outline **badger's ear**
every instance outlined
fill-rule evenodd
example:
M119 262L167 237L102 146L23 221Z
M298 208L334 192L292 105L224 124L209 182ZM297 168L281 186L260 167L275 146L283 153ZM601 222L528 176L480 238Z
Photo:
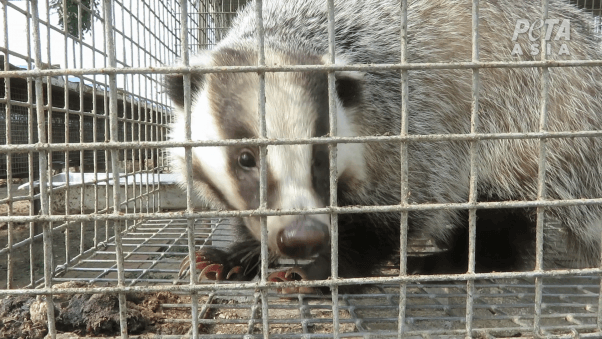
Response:
M164 76L164 87L169 97L178 108L183 108L184 104L184 75L175 73L173 74L168 74ZM202 66L206 67L211 65L211 55L209 51L203 51L195 55L191 56L189 65L194 66ZM191 72L191 96L194 97L194 94L198 92L203 87L205 75L198 72ZM181 61L177 61L175 65L182 65Z
M362 100L363 73L356 71L342 71L338 72L335 72L336 86L336 92L344 107L350 107L357 106Z
M164 87L169 97L177 107L182 108L184 107L184 74L168 74L164 76ZM192 96L196 93L202 88L204 80L203 74L196 72L191 72L191 79L190 83L191 87L190 95Z
M364 72L356 71L335 71L336 87L336 91L339 98L344 107L350 107L358 105L362 99L362 88L364 77ZM345 65L350 63L347 60L343 58L335 58L335 65ZM325 54L322 58L324 64L328 64L329 56Z

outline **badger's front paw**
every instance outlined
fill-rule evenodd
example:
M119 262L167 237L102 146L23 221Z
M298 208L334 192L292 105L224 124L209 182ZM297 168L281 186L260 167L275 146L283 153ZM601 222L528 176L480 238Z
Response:
M299 267L294 267L287 270L277 271L272 273L268 276L267 280L273 282L280 282L299 281L308 280L307 274L305 270ZM278 293L287 294L301 293L308 294L316 293L316 289L312 287L306 286L299 287L291 287L279 288L277 289Z
M197 281L210 280L218 281L229 280L231 281L240 280L242 273L242 266L237 266L230 268L224 266L226 262L220 259L225 254L221 251L213 249L210 250L204 249L199 251L195 252L195 265L197 272L201 272L198 275ZM190 271L190 257L186 256L180 265L179 278L181 279L189 275Z

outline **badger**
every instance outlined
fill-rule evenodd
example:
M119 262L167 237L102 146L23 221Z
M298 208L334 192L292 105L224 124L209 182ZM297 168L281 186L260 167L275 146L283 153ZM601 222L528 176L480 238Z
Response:
M561 0L549 0L548 21L542 22L541 3L528 1L488 0L479 2L479 61L540 61L540 32L547 34L547 60L602 60L599 39L592 33L588 14ZM251 139L260 137L258 104L260 76L253 72L191 72L191 140ZM401 59L401 5L399 0L334 0L335 65L399 64ZM401 70L335 71L337 137L392 136L401 134ZM302 139L329 136L328 74L324 70L265 73L265 119L268 139ZM408 135L471 134L472 69L409 69L408 74ZM542 67L489 67L479 69L477 133L521 133L540 132ZM262 1L266 66L329 64L327 4L324 0ZM337 206L383 206L401 204L401 140L336 144ZM253 146L192 147L192 179L196 195L208 206L217 210L251 210L259 207L259 147ZM421 140L407 141L408 205L467 203L470 195L471 140ZM272 209L309 209L329 207L329 150L325 143L267 145L267 208ZM407 61L413 63L471 62L471 1L443 0L409 0L407 16ZM539 138L497 138L479 140L475 145L476 193L477 202L538 201ZM495 208L477 208L475 270L479 272L533 270L536 247L536 207ZM267 216L267 243L271 264L280 258L307 259L309 263L272 276L273 280L326 279L331 275L330 214L315 214ZM338 213L338 276L348 278L374 276L379 266L399 253L401 212ZM602 70L598 67L549 67L545 132L598 131L602 128ZM546 138L545 200L602 198L602 140L598 137ZM411 210L408 215L408 239L426 235L444 252L408 259L408 272L425 274L468 272L468 211L454 208L426 209ZM191 259L202 272L200 278L249 280L259 272L261 218L248 215L236 225L237 240L228 250L204 249L183 262L181 274L186 274ZM547 206L545 220L557 220L562 226L562 239L586 266L599 262L602 210L599 204ZM240 10L227 36L214 47L191 57L190 66L214 67L259 65L255 2ZM176 118L171 130L171 140L185 141L183 74L166 75L166 88L175 106ZM174 171L186 174L185 151L182 147L170 149Z

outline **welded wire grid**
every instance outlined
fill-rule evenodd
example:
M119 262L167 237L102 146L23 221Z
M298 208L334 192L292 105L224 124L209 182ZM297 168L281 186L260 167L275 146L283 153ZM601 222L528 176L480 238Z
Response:
M26 215L85 215L89 213L105 215L114 210L113 201L119 201L123 213L158 212L159 184L152 175L165 167L164 150L148 147L130 147L111 152L102 149L84 150L74 144L105 143L110 140L135 142L166 139L166 124L170 118L170 109L160 89L162 77L150 73L115 76L81 74L76 76L66 73L55 76L32 77L31 73L24 77L3 77L3 98L0 104L3 143L6 150L0 158L0 176L6 183L0 201L9 220L3 223L5 234L1 249L6 269L3 273L3 286L8 288L37 286L44 275L51 277L57 265L70 266L112 236L112 224L106 221L83 223L59 222L53 223L19 222L10 217ZM4 1L2 5L3 41L3 69L28 72L46 69L100 69L108 65L107 36L103 29L103 23L110 24L114 50L115 67L148 67L174 61L176 56L173 47L178 39L169 33L176 20L172 8L161 2L147 4L113 2L114 14L109 21L100 12L100 4L93 2L78 2L76 8L77 17L91 17L86 30L82 19L60 27L59 20L69 23L68 10L75 2ZM58 144L69 145L68 149L39 152L33 149L23 152L13 149L17 144L29 146ZM125 189L122 196L117 199L112 194L111 179L117 177ZM41 250L42 238L45 246L58 235L62 236L61 244ZM116 80L120 88L109 93L110 80ZM110 177L111 161L117 166L117 176ZM29 184L19 190L16 177ZM135 226L137 222L125 222L122 226L128 228ZM47 258L49 265L42 271L43 258Z
M602 66L602 61L518 62L480 62L478 52L478 1L473 1L473 50L471 62L415 65L406 62L406 1L402 1L402 21L400 27L402 46L400 64L388 65L264 66L261 0L257 4L259 65L203 70L217 72L259 72L261 98L265 95L264 72L324 70L329 73L330 115L330 137L305 140L266 140L264 100L259 100L259 140L191 141L189 53L211 47L223 37L241 2L233 1L64 1L62 21L68 23L67 6L75 3L79 17L86 13L94 19L88 29L82 21L61 28L48 1L2 2L3 54L3 79L0 120L4 138L0 140L0 177L7 182L0 195L3 212L0 219L3 296L49 294L56 283L85 280L95 287L62 289L60 293L118 293L122 336L127 337L125 292L134 291L149 293L166 291L189 296L189 303L163 304L164 309L188 309L191 317L174 318L169 321L190 324L189 336L238 337L242 334L267 337L357 337L400 336L422 338L535 336L558 337L599 337L602 326L599 269L544 271L542 265L545 207L602 203L602 198L548 201L541 184L538 201L476 202L476 146L480 140L529 138L544 141L551 137L602 137L602 131L545 132L546 66ZM307 210L267 210L265 151L268 144L329 144L331 173L336 173L336 142L400 142L402 154L406 154L408 143L438 140L471 140L471 195L468 203L407 205L407 164L402 165L402 204L393 206L337 207L335 177L331 177L330 208ZM337 138L334 108L334 70L400 70L402 89L407 89L407 70L416 69L471 69L473 73L472 133L465 135L407 135L407 90L403 90L401 136ZM267 284L267 244L262 242L262 275L254 281L241 283L197 284L194 265L189 279L178 279L180 261L202 246L224 247L232 239L227 227L235 217L258 215L262 218L262 240L267 236L266 217L270 215L330 213L333 238L332 275L328 281ZM197 211L190 179L186 187L185 212L164 211L168 194L159 176L169 171L165 147L185 147L191 177L191 147L239 144L260 146L260 209L256 211ZM539 132L486 134L477 133L479 67L543 67L542 121ZM405 274L405 254L413 249L406 243L407 211L441 208L469 209L471 254L468 273L459 275L413 276ZM475 210L484 207L538 207L538 270L518 273L474 273ZM384 268L383 278L338 279L337 213L397 211L402 214L401 261ZM187 142L166 141L171 112L161 84L161 74L184 72ZM282 299L275 289L290 286L330 286L332 295L290 295L291 299ZM337 293L339 284L375 284L370 293L350 295ZM334 19L332 0L324 0L329 10L330 63L334 63ZM56 334L54 307L48 307L48 329L52 337ZM577 4L589 9L599 21L599 2ZM17 190L16 178L24 178L25 190ZM541 147L540 169L545 162L545 147ZM167 67L178 59L182 66Z
M207 1L190 2L189 5L188 16L189 20L188 27L188 40L189 51L194 52L198 50L203 50L210 49L225 36L238 9L245 5L248 0L205 0ZM181 27L178 27L178 31L181 31Z

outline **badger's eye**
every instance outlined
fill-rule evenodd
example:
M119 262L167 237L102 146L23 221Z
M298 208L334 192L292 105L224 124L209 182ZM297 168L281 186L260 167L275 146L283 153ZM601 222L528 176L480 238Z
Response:
M246 169L252 168L256 166L256 161L254 155L249 150L245 150L239 155L238 160L238 162L240 166Z

